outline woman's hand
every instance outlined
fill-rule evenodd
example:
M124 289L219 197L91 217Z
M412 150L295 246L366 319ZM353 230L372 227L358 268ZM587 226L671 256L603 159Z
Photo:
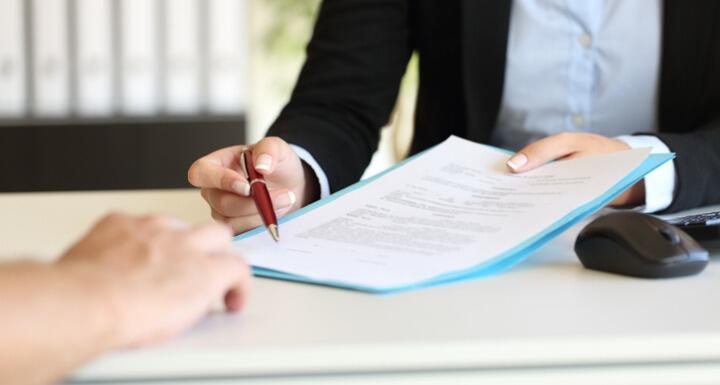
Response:
M512 172L517 173L528 171L554 160L571 159L580 157L621 151L631 149L626 143L620 140L589 133L574 133L566 132L547 137L532 143L520 150L508 160L507 165ZM644 182L640 181L628 189L609 204L613 206L636 206L643 205L645 200L645 189Z
M239 158L242 151L249 147L253 152L253 158L256 170L265 177L277 216L285 215L319 198L319 186L313 171L302 162L290 146L280 138L268 137L251 146L240 145L224 148L203 157L193 163L188 172L189 182L194 186L201 188L201 194L211 207L211 215L216 220L230 225L235 233L240 233L263 224L253 201L249 196L250 185L241 171Z

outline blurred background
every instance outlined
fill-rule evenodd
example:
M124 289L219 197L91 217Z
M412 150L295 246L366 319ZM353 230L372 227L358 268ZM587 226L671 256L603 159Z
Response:
M186 172L193 160L219 147L256 141L261 138L287 100L304 59L304 50L310 35L320 0L0 0L0 192L33 191L166 188L187 187ZM381 146L366 174L373 174L405 156L410 137L417 79L416 58L411 61L390 125L384 129Z

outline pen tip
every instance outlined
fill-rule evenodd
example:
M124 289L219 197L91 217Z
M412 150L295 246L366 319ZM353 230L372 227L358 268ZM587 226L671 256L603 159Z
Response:
M279 230L277 225L269 225L268 228L268 230L271 236L275 242L278 242L279 240Z

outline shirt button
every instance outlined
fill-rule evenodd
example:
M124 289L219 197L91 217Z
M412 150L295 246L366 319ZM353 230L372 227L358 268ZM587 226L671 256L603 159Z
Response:
M581 115L573 115L572 118L572 122L574 126L579 127L584 127L586 123L586 119Z
M585 33L584 33L579 36L578 41L581 46L585 48L589 48L592 44L592 38L589 34Z

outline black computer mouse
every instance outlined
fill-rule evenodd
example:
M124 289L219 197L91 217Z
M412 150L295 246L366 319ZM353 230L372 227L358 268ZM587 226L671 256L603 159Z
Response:
M586 268L624 275L648 278L665 278L692 275L701 272L709 262L709 253L687 234L678 228L653 216L636 212L616 212L595 219L580 232L575 243L575 251L581 262Z

